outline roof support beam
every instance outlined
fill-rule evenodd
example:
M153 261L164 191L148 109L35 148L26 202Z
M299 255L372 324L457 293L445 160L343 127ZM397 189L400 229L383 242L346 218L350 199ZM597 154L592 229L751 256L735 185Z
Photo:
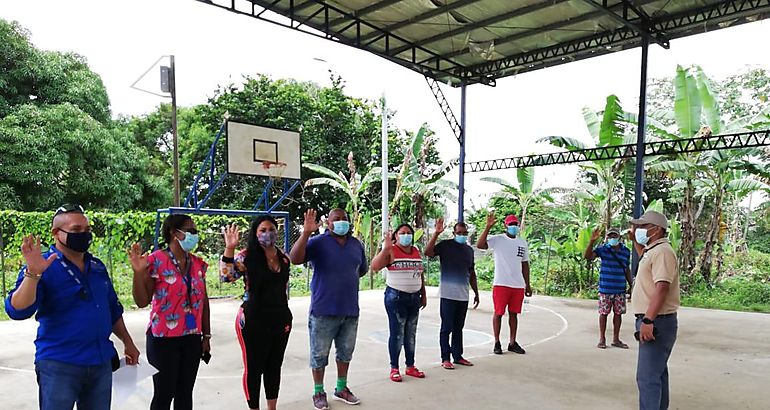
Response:
M492 17L468 24L463 25L458 28L440 33L428 38L418 40L413 42L413 46L422 46L444 39L469 32L473 30L498 23L507 20L542 10L567 1L569 0L546 0ZM392 51L393 55L397 55L404 51L408 50L407 46L396 48Z
M467 163L470 172L479 172L506 169L553 165L616 159L636 158L637 143L629 144L554 153L474 162ZM749 132L674 140L666 140L644 143L644 157L718 150L770 146L770 129Z
M591 6L617 22L635 31L649 40L658 44L665 49L670 49L670 43L667 37L655 28L650 19L640 8L634 5L629 0L621 0L619 4L622 5L621 15L609 8L607 0L581 0L585 3ZM629 15L629 10L637 17L632 19Z
M455 9L476 3L482 0L459 0L454 2L420 14L411 18L383 27L383 31L390 32L412 25L436 16L444 14ZM374 37L373 33L368 35L362 36L362 41L368 40Z
M352 14L357 17L362 17L373 12L377 11L397 3L402 0L381 0L370 5L355 11ZM330 23L331 27L344 22L348 19L345 17L341 17L331 21Z

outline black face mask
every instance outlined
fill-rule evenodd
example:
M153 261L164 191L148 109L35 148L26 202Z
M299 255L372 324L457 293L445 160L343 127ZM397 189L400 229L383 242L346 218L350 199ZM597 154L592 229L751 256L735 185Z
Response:
M61 231L67 234L66 242L62 243L67 247L76 252L82 253L86 253L93 239L93 235L91 231L85 232L69 232L62 230Z

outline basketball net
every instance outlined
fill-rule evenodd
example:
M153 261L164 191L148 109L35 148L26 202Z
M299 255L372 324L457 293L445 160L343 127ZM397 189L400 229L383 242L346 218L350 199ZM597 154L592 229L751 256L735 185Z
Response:
M282 176L287 167L287 164L283 162L266 161L262 161L262 166L268 175L274 186L282 179Z

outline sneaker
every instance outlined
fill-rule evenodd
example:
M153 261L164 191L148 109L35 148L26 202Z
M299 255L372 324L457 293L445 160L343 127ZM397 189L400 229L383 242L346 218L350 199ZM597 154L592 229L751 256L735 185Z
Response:
M459 360L457 360L453 363L460 365L467 366L473 366L474 364L468 360L463 358Z
M414 366L412 366L406 368L405 374L416 378L425 378L425 373L421 371Z
M326 393L324 392L320 392L313 395L313 404L315 409L318 410L328 410L329 408Z
M345 387L345 389L341 391L337 391L336 388L333 395L333 399L342 401L350 405L356 405L360 404L360 400L352 393L348 387Z
M493 352L498 355L502 355L503 353L500 342L495 342Z
M524 354L526 353L524 349L516 342L512 343L514 344L509 344L507 350L518 354Z
M454 365L448 360L444 360L441 365L444 369L451 370L455 369Z

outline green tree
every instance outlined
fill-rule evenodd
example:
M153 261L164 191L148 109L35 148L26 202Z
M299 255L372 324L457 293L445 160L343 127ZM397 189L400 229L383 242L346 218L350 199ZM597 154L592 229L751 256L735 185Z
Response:
M48 210L65 201L78 202L90 208L105 208L119 210L129 209L145 195L153 195L157 187L150 181L141 178L146 161L140 150L132 144L130 134L124 130L102 125L73 104L66 103L41 107L34 105L20 105L0 121L0 159L3 171L0 181L0 187L13 189L14 201L23 210Z
M534 187L534 182L535 168L518 168L516 172L517 185L500 178L491 177L487 177L480 179L483 181L495 183L503 188L495 195L513 200L517 203L521 211L520 216L521 219L520 224L521 230L525 230L528 209L530 204L534 201L540 200L540 202L552 202L554 201L550 194L552 189L540 187Z

